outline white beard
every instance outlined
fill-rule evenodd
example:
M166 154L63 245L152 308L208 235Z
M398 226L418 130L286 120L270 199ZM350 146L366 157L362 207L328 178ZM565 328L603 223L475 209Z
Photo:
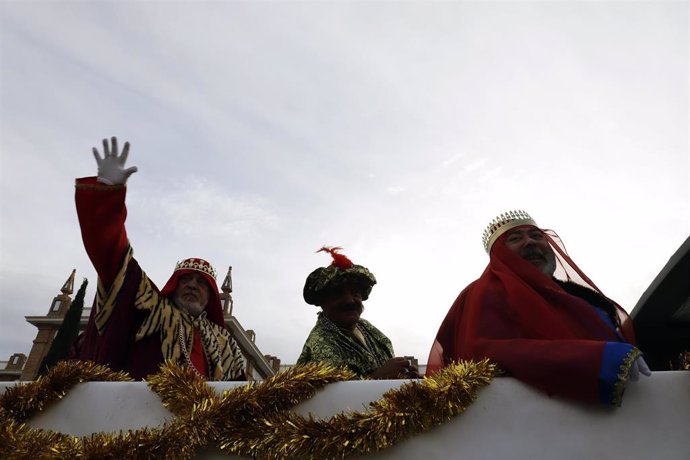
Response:
M198 301L194 301L190 302L183 300L180 296L176 294L173 298L175 305L182 309L186 311L192 316L196 318L199 315L204 311L205 307L201 305Z

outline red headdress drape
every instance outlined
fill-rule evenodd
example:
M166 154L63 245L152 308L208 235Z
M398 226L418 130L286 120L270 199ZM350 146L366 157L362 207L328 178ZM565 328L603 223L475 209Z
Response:
M165 297L172 297L177 287L180 276L189 273L197 273L203 276L209 286L209 299L205 309L208 319L212 322L222 327L225 327L223 310L218 288L215 279L208 274L202 271L190 269L176 269L173 273L161 291L161 295Z
M460 293L441 325L428 360L427 376L453 361L491 359L511 375L551 394L593 401L598 400L598 375L605 343L621 341L616 333L587 301L567 293L552 279L504 245L505 233L493 245L488 266L480 277ZM600 292L566 254L555 234L551 232L544 232L558 260L557 275L568 281L573 281ZM634 343L634 339L625 327L620 330L627 341Z

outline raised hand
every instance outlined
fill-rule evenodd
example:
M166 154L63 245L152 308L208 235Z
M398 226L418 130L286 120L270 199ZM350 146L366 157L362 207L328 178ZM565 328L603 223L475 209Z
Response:
M136 166L125 169L125 165L129 151L129 143L125 142L124 147L121 154L118 154L118 146L116 137L112 137L110 141L110 147L108 144L108 139L103 139L103 159L95 147L92 150L98 166L98 181L108 185L118 185L125 184L130 175L138 170Z

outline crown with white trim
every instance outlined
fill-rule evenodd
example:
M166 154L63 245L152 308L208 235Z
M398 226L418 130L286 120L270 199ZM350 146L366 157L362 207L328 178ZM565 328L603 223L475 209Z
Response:
M492 246L497 239L505 232L513 228L524 225L532 225L536 227L536 223L528 213L522 210L517 210L513 211L509 211L501 214L492 220L483 233L482 240L485 251L489 253Z
M175 271L182 270L193 270L201 272L206 274L210 276L216 281L216 270L212 267L210 263L202 259L198 258L189 258L176 263Z

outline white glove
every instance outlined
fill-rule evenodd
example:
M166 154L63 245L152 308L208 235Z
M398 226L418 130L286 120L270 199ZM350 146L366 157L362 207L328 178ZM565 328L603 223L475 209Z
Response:
M637 381L640 374L647 376L651 376L651 372L647 364L640 355L632 364L628 376L628 381Z
M109 148L107 139L103 139L103 145L104 157L101 158L98 151L95 147L92 150L98 166L98 176L97 181L109 185L118 185L125 184L130 175L139 170L135 166L125 169L124 167L128 156L129 148L129 143L126 141L122 153L119 157L118 155L117 138L112 136L111 141L112 148Z

